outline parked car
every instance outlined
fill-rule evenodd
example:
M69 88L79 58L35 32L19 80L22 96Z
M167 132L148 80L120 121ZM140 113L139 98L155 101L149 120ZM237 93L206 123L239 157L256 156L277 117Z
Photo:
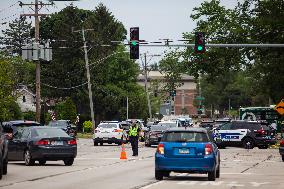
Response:
M26 127L36 126L40 126L41 124L37 122L33 121L21 120L15 120L13 121L3 122L3 128L5 133L11 133L11 136L17 132L17 128Z
M158 180L162 180L164 176L169 177L171 171L185 173L191 173L208 174L208 180L213 181L220 176L220 153L216 144L211 140L207 130L202 128L184 128L181 127L177 128L172 128L166 131L163 136L162 139L157 148L157 151L155 155L155 178Z
M233 121L229 123L225 124L214 130L214 138L218 146L223 148L227 146L242 146L245 148L253 148L256 146L262 149L266 149L270 145L272 145L276 143L275 134L275 132L273 131L267 126L259 122L255 121L245 121L241 120L243 121Z
M213 129L214 121L202 121L199 126L199 127L204 128L210 130L212 130Z
M25 165L29 166L35 164L35 161L39 161L39 165L43 165L48 161L52 161L63 160L66 166L70 166L72 165L77 154L77 144L76 139L72 138L65 132L62 129L43 126L39 127L34 126L30 127L22 127L14 134L13 139L9 141L9 150L8 159L16 161L25 161Z
M3 132L3 128L1 122L0 123L0 180L2 179L2 175L6 175L7 174L8 162L8 144L7 135L6 137L4 130Z
M76 128L76 126L72 124L70 120L54 120L53 122L53 120L49 122L48 126L52 127L56 127L61 129L65 131L68 135L72 137L76 137L77 133Z
M99 142L101 146L102 145L105 143L111 144L114 143L120 145L124 142L125 138L124 137L126 133L124 131L120 123L111 121L110 122L106 121L101 123L100 123L94 131L93 138L94 146L97 146Z
M145 138L145 146L150 147L152 145L156 145L160 143L158 142L160 142L163 135L166 130L172 127L175 127L175 124L174 126L168 125L163 125L165 126L159 125L153 125L149 128L151 129L146 133Z

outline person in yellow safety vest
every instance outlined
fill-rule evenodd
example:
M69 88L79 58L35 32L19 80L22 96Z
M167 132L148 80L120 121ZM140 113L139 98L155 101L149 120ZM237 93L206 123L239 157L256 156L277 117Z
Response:
M129 139L132 147L133 155L131 156L138 156L138 141L140 129L137 122L133 122L131 126L130 125L129 134Z

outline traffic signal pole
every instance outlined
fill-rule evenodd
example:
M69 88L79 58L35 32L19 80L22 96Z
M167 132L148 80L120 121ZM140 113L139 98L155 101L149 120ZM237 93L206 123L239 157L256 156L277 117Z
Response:
M278 48L283 48L284 46L284 44L207 44L204 46L209 47L226 47L241 48L245 47L258 48L269 48L273 47ZM139 44L140 46L155 47L193 47L196 45L194 44L171 44L167 45L151 44Z
M147 97L148 107L150 119L151 122L152 120L152 113L150 100L148 88L148 77L147 73L148 75L147 70L147 56L145 52L144 54L144 67L143 65L144 69L144 77L145 89Z

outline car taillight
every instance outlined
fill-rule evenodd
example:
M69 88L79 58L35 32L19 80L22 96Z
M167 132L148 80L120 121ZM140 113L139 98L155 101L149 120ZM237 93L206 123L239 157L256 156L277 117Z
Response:
M67 144L72 145L77 145L77 141L74 139L67 142L69 143Z
M164 154L164 144L159 144L157 148L157 153L162 154Z
M205 155L209 155L213 152L213 148L211 144L206 144L205 147Z
M50 143L50 141L48 140L40 140L36 142L36 145L49 145Z
M124 130L118 129L114 129L114 132L122 132Z
M261 130L263 129L259 130L256 130L256 133L263 135L265 134L265 130Z
M284 146L284 141L283 138L280 142L280 146Z

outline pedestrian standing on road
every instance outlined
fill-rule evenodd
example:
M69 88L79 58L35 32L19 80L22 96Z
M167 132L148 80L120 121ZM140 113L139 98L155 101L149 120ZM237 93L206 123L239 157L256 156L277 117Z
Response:
M133 155L131 156L138 156L138 142L140 129L138 124L139 123L134 121L130 127L129 132L129 139L132 147Z

